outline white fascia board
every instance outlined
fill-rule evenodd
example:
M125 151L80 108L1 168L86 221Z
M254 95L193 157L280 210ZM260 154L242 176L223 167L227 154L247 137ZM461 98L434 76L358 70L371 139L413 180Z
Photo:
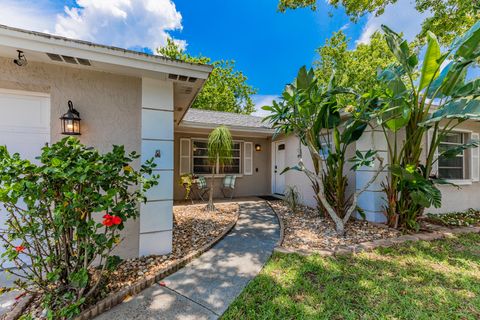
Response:
M104 46L80 42L74 40L44 36L31 33L0 28L0 45L6 46L18 49L29 50L45 53L51 53L76 57L103 63L152 72L179 74L202 79L207 79L214 67L207 65L199 65L159 58L160 57L149 56L120 49L115 49Z

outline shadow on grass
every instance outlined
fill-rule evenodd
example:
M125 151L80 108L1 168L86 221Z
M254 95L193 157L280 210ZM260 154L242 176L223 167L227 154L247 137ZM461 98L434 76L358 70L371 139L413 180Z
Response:
M453 239L430 242L423 242L379 250L354 256L345 256L337 258L323 258L318 256L304 257L296 255L274 255L260 275L252 282L224 315L222 319L480 319L480 234L470 234Z

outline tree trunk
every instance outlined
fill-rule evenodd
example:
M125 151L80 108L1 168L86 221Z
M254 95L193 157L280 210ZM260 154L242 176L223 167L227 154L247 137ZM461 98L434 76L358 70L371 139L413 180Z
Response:
M215 173L215 169L216 165L212 167L211 186L210 185L209 196L209 200L205 210L211 212L216 210L213 200L214 186Z

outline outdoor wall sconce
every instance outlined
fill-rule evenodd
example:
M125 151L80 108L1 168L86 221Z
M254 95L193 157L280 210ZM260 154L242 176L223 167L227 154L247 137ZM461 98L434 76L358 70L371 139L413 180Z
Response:
M18 54L18 58L13 60L14 63L18 66L23 67L21 66L26 66L28 62L22 50L17 50Z
M256 144L255 146L255 150L257 151L261 151L261 145L260 144Z
M74 109L72 101L68 100L68 112L63 115L60 119L62 123L62 134L67 135L80 135L80 122L81 120L79 112L75 109Z

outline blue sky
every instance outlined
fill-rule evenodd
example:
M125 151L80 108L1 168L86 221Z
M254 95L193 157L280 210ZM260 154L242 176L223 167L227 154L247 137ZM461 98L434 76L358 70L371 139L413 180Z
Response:
M173 37L192 54L202 54L213 59L234 59L238 68L248 77L248 83L259 90L254 99L260 108L281 93L285 84L293 79L299 67L303 65L311 66L316 57L315 49L322 45L334 32L342 29L351 40L350 47L354 47L359 42L367 42L370 35L384 23L412 38L418 33L423 16L417 13L410 0L400 0L394 5L389 7L381 17L365 16L356 24L349 21L342 8L334 9L323 0L318 0L318 10L300 9L283 13L277 12L277 0L206 0L200 1L182 0L71 0L66 1L50 0L0 0L0 24L45 32L105 44L150 51L166 42L167 37Z
M262 95L272 95L281 91L285 83L289 82L294 76L298 68L303 65L311 65L316 56L315 49L324 43L326 38L336 31L348 24L349 28L345 30L349 36L355 39L361 35L362 25L355 25L349 24L349 20L342 10L335 10L333 18L328 16L329 7L325 2L321 2L319 10L315 12L309 9L298 10L281 13L276 10L277 0L244 0L240 2L215 0L205 1L177 0L176 5L183 17L183 29L172 33L176 38L185 39L188 43L187 50L194 55L200 53L215 59L235 59L238 68L248 76L250 84L257 88Z

